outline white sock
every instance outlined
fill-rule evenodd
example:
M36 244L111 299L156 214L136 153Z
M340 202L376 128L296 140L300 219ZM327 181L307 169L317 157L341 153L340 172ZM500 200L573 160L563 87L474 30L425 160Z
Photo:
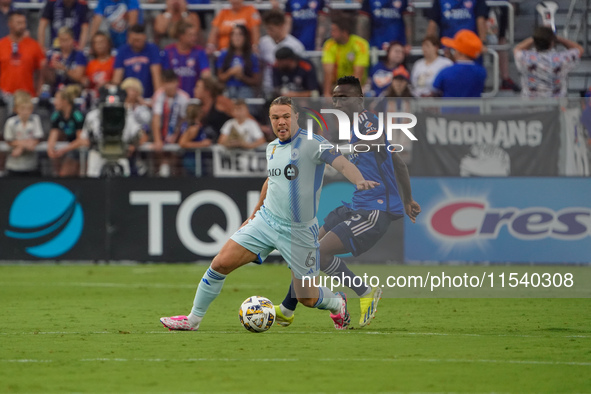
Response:
M281 303L280 308L281 312L284 316L288 318L292 316L294 313L294 311L286 308Z
M342 304L342 299L340 295L331 292L329 288L323 287L318 287L319 293L319 297L317 302L315 308L321 309L325 309L330 310L332 314L336 314L340 313L341 308Z
M198 328L203 318L203 317L195 315L192 313L190 313L187 317L190 324L192 328Z

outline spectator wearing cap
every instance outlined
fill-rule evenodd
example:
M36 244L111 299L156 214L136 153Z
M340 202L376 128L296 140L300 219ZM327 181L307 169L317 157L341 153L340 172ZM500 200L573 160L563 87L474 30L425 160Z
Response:
M454 37L457 32L465 29L476 33L483 43L487 36L487 20L489 13L489 9L486 4L486 0L434 0L431 9L428 10L426 14L429 20L426 36L447 37ZM439 29L439 35L437 34Z
M329 0L287 0L285 3L285 8L288 30L295 37L305 46L306 50L320 50L324 41L326 30L326 23L328 15Z
M405 47L406 53L410 53L412 38L412 21L411 17L412 11L408 0L363 0L358 20L360 28L358 31L366 31L371 30L369 34L362 35L369 38L370 45L379 49L387 50L390 41L396 41L402 43Z
M550 27L541 26L536 29L533 36L516 45L513 51L517 69L521 74L522 96L531 98L546 97L565 97L567 93L567 74L574 69L578 63L583 52L583 48L577 43L562 37L556 36ZM562 44L566 49L557 51L556 44Z
M260 15L256 9L250 5L244 5L242 0L229 0L230 8L221 10L213 20L207 44L206 52L210 54L217 50L222 50L228 48L230 44L231 34L235 25L243 25L248 29L251 39L251 43L255 52L258 48L258 44L260 37L260 28L261 20Z
M478 36L472 31L464 29L459 31L453 39L445 37L441 39L441 43L451 49L452 56L455 63L448 67L441 70L434 80L433 87L437 95L444 97L463 98L480 97L483 91L486 78L486 70L480 65L475 62L482 50L482 43Z
M367 70L370 64L369 53L369 43L363 38L351 33L353 28L351 19L342 14L338 14L333 17L331 27L331 38L326 41L323 47L322 60L324 75L323 93L325 97L331 97L334 84L338 78L349 75L353 75L363 83L367 75Z
M411 93L410 86L410 75L406 68L401 65L394 70L392 74L392 81L390 85L381 95L383 97L387 97L406 98L413 97Z
M282 47L277 50L275 54L276 61L273 70L273 88L276 95L292 97L311 97L314 91L320 91L315 69L311 63L306 60L302 59L289 47Z
M440 45L439 39L434 36L426 36L422 43L422 49L424 57L416 62L413 67L411 73L411 83L414 97L427 97L433 95L433 83L435 78L441 70L454 64L449 58L439 55L438 52Z
M260 39L259 48L259 52L263 65L263 91L267 94L271 94L273 87L273 66L275 62L275 54L277 49L285 47L291 48L299 57L303 56L305 52L305 46L296 38L288 33L285 15L281 10L273 10L266 14L263 20L267 34Z

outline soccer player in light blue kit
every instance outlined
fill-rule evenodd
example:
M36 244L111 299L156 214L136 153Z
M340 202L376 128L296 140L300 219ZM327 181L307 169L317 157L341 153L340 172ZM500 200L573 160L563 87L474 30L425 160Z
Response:
M355 153L353 148L342 150L351 153L349 160L358 167L364 178L378 182L378 186L370 190L356 190L351 203L338 207L329 214L319 232L320 244L320 269L328 275L339 277L360 296L361 316L358 324L362 327L368 325L374 317L382 292L380 287L373 288L368 286L348 268L344 261L335 255L347 253L358 256L372 248L386 233L392 221L401 218L405 211L413 223L420 212L420 205L413 200L408 171L405 164L396 153L390 153L386 148L390 143L382 136L373 144L385 144L380 150ZM377 134L379 121L376 115L364 109L362 88L359 80L353 76L346 76L339 79L333 91L333 101L334 107L346 113L354 122L358 122L358 130L362 135ZM283 326L289 326L294 321L294 314L298 301L293 295L293 284L281 305L275 306L277 323ZM352 133L351 145L365 142ZM397 180L400 184L404 200L400 197Z
M360 190L367 190L378 186L378 182L365 180L359 170L345 158L333 150L321 150L321 145L329 143L318 135L308 139L308 132L297 127L297 112L291 98L281 96L275 99L270 106L269 113L273 131L277 138L267 146L268 178L263 186L259 202L252 215L221 249L199 283L191 313L187 316L161 317L162 324L171 330L197 330L209 306L220 293L226 276L235 269L250 262L262 263L275 248L280 252L290 268L297 300L308 307L329 310L336 329L346 329L350 322L345 293L334 293L325 287L315 287L313 281L302 281L303 276L313 277L319 275L318 227L316 215L321 190L325 164L329 164L340 172Z

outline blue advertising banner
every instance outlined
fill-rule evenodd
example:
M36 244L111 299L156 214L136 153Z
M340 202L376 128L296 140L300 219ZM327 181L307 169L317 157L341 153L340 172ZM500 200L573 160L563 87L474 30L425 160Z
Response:
M586 178L412 178L413 197L421 204L422 212L414 225L406 218L405 227L405 261L517 262L552 263L591 263L591 179Z

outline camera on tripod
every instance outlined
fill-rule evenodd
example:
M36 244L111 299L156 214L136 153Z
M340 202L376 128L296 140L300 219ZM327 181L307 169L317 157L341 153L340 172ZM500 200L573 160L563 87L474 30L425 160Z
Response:
M116 163L118 159L126 158L126 145L123 140L123 133L126 123L126 110L124 106L125 96L125 91L121 90L116 86L103 87L99 91L99 112L102 138L98 145L98 149L105 160L109 163Z

